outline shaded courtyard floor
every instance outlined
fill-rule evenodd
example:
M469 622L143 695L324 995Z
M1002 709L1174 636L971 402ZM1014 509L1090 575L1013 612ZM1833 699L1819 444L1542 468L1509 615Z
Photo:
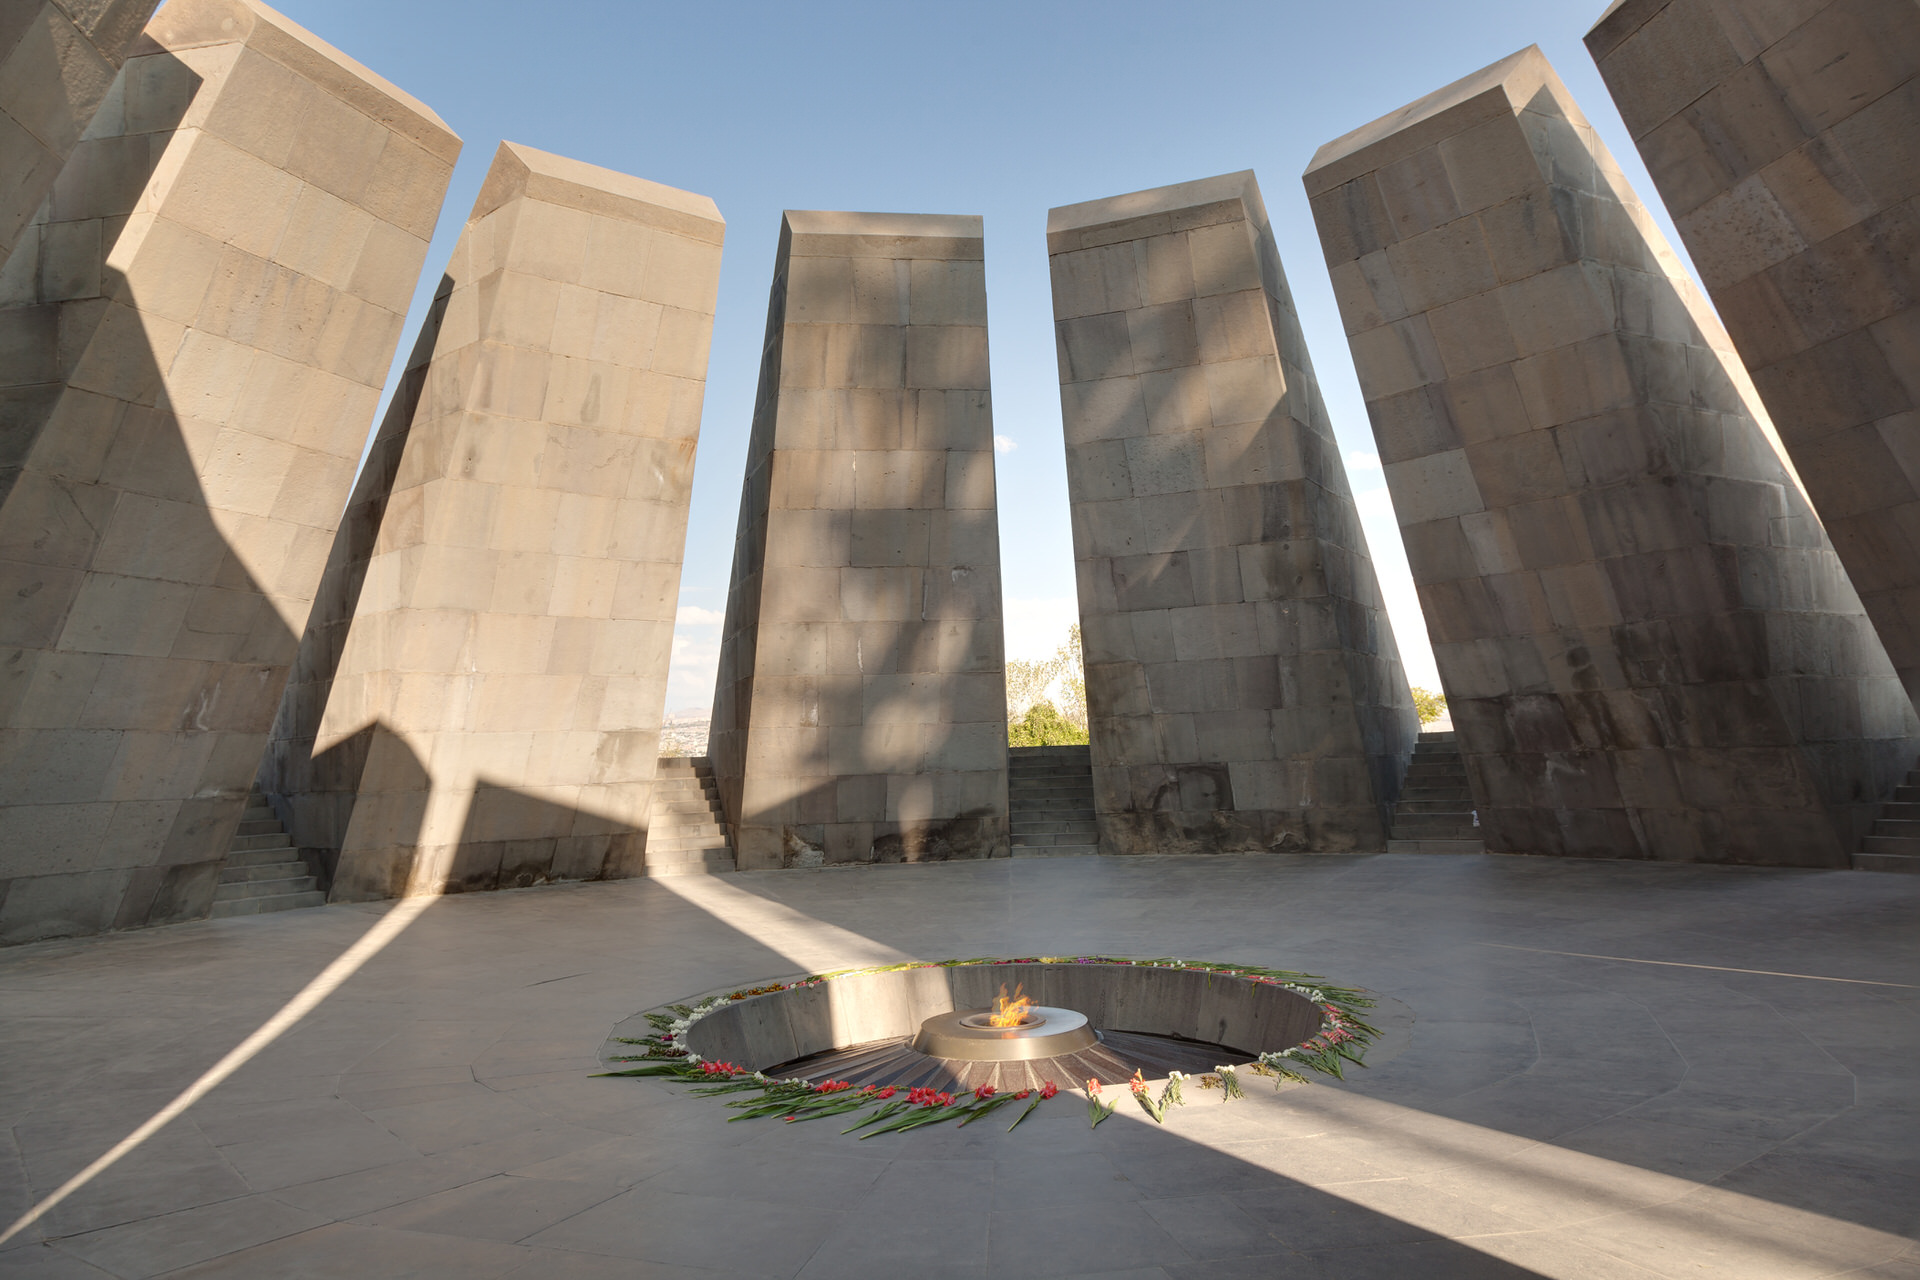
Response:
M1072 1276L1156 1280L1165 1277L1692 1277L1920 1277L1920 877L1511 858L1388 856L1012 860L575 885L440 899L400 929L391 903L219 921L0 951L0 1230L98 1159L257 1030L385 918L393 936L310 1012L170 1123L0 1248L0 1276L576 1278ZM989 1122L857 1141L830 1123L726 1122L726 1107L656 1080L589 1079L609 1030L638 1010L728 984L900 958L1088 953L1190 956L1302 969L1381 993L1393 1031L1371 1071L1228 1103L1200 1091L1160 1129L1129 1102L1096 1132L1077 1098L1059 1097L1011 1134Z

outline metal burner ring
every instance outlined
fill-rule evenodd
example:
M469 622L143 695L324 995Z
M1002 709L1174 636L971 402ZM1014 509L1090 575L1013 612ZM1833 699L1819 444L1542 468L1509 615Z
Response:
M982 1061L1014 1061L1059 1057L1097 1045L1100 1039L1083 1014L1072 1010L1033 1005L1024 1023L1009 1028L988 1025L991 1010L965 1010L935 1015L923 1021L912 1047L932 1057Z

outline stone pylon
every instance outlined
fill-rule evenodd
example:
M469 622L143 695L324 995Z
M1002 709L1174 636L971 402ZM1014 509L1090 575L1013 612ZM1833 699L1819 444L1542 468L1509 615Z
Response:
M1585 38L1680 235L1910 696L1920 700L1920 6L1840 0L1783 6L1749 0L1635 0L1615 5Z
M292 837L341 900L641 874L725 224L710 199L507 142L498 150L351 503L281 715L263 784L292 817Z
M157 18L0 277L0 387L8 405L8 452L0 481L0 703L0 937L10 940L202 916L249 790L402 327L460 141L426 107L252 0L173 0Z
M0 176L0 263L4 263L51 188L58 173L108 96L117 74L159 0L14 0L0 8Z
M1254 176L1244 172L1053 209L1048 233L1096 799L1102 849L1116 853L1382 849L1418 724L1342 462Z
M788 211L782 224L745 478L711 729L710 753L741 868L1003 856L1007 850L1007 738L982 226L979 217Z
M1845 867L1874 807L1911 763L1920 725L1714 316L1543 56L1530 48L1321 148L1305 178L1490 851Z

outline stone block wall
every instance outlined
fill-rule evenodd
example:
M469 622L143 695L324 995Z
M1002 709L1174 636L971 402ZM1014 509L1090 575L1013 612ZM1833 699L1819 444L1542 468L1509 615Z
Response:
M1831 539L1911 696L1920 700L1920 7L1897 0L1628 0L1613 7L1586 38L1600 70Z
M641 873L725 224L709 199L507 142L497 153L356 490L279 719L262 783L289 818L293 839L342 901Z
M90 931L202 916L249 790L398 339L460 142L428 109L273 12L246 0L174 0L151 25L0 277L0 389L10 421L0 479L0 771L0 941Z
M995 856L1007 852L1006 713L982 227L978 217L788 211L782 227L747 465L710 737L710 755L742 869L840 862L895 862Z
M113 86L116 75L157 4L157 0L16 0L0 8L0 175L0 264L6 260Z
M1096 797L1102 849L1115 853L1381 849L1418 725L1350 490L1254 176L1240 173L1053 209L1048 232Z
M1490 851L1844 867L1873 810L1912 761L1920 725L1813 511L1785 463L1728 339L1543 55L1531 48L1321 148L1305 177Z

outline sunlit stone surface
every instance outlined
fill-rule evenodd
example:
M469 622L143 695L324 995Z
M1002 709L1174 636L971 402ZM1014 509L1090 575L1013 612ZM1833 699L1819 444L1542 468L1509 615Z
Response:
M107 101L117 74L159 0L14 0L0 9L0 176L0 263L5 261L95 115Z
M1346 477L1256 182L1245 172L1052 209L1048 231L1098 821L1103 850L1115 853L1384 849L1388 816L1413 746L1417 720Z
M1787 469L1726 336L1541 53L1531 48L1321 148L1305 178L1490 851L1846 867L1872 814L1920 751L1920 725L1800 487Z
M174 0L154 22L113 95L62 172L46 207L0 275L0 395L6 400L8 453L0 477L0 942L204 915L247 796L402 327L460 142L430 110L271 11L242 0Z
M725 224L710 199L507 142L496 154L404 380L360 479L275 735L265 786L292 815L294 843L317 854L336 901L641 873Z
M788 211L782 227L745 478L711 729L710 751L741 868L984 857L1007 852L1006 710L982 231L979 217Z
M1679 232L1910 695L1920 699L1920 7L1895 0L1839 0L1782 5L1765 0L1622 0L1585 38Z

